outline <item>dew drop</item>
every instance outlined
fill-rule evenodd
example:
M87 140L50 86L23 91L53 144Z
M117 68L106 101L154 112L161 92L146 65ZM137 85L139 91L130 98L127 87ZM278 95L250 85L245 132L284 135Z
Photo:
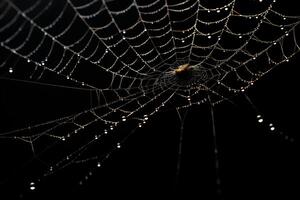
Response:
M261 118L262 116L261 115L257 115L257 118Z
M121 144L119 143L117 143L117 148L120 149L121 148Z
M29 189L32 190L32 191L36 189L35 184L34 182L30 182L30 186Z

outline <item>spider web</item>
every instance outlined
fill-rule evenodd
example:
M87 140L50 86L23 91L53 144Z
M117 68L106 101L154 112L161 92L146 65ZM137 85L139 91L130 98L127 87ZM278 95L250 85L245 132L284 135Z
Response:
M0 138L19 140L31 145L34 157L47 164L46 170L41 173L45 176L52 174L70 165L92 162L95 168L99 167L137 129L143 127L152 116L162 111L170 109L184 110L194 105L209 103L212 107L224 101L230 101L231 97L244 92L278 65L289 60L300 50L297 29L300 22L300 17L284 15L274 9L276 1L242 1L237 0L212 2L192 0L180 1L102 0L70 0L58 1L34 0L18 1L0 0L0 14L1 70L5 72L1 75L1 79L20 81L27 83L73 89L89 93L91 102L90 107L68 114L41 121L34 121L24 128L2 131ZM124 128L128 129L127 133L120 134L111 142L112 146L101 145L102 138ZM102 155L89 149L96 144L104 146ZM180 75L175 71L182 65L188 65L187 74ZM71 146L58 155L50 154L62 149L58 145ZM35 146L40 143L45 143L43 149L37 152Z

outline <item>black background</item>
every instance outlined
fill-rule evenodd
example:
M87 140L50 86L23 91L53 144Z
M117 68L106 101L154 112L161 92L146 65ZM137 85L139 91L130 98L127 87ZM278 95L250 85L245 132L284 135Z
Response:
M12 140L0 140L1 177L5 177L1 185L0 199L45 199L53 197L58 199L78 197L84 199L103 199L133 197L144 199L151 196L158 198L162 196L171 198L174 194L182 195L188 199L269 199L273 198L284 199L299 199L299 155L297 150L299 146L298 126L299 122L299 87L299 69L300 57L298 55L289 62L276 67L271 73L264 77L252 88L246 91L260 112L256 112L246 100L242 93L232 99L235 105L225 102L215 107L215 119L220 162L221 196L217 196L216 178L214 164L212 128L209 108L208 104L190 108L184 126L183 153L179 184L175 184L178 141L181 125L176 112L172 110L163 112L150 119L146 126L139 130L128 139L121 149L117 151L82 185L78 184L84 177L94 163L80 166L70 167L58 172L53 176L42 178L35 161L23 167L19 164L29 161L27 156L31 154L30 145ZM51 119L51 117L89 107L89 93L73 90L23 83L15 81L0 79L0 85L1 127L19 128L19 124L26 123L35 119ZM284 9L299 14L299 9L287 2ZM256 114L263 114L265 123L259 125L256 118ZM30 191L29 184L33 180L36 184L36 190ZM277 129L273 132L269 131L268 123L273 123Z

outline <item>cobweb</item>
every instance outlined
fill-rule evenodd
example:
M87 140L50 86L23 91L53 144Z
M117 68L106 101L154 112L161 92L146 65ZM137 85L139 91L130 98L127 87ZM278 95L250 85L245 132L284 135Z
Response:
M233 96L243 93L278 65L288 61L300 50L298 33L300 17L284 15L274 9L276 5L275 0L227 0L210 2L206 0L199 1L195 0L176 1L158 0L145 1L139 0L64 0L60 1L36 0L0 0L0 29L1 55L0 59L1 79L61 88L69 88L89 93L91 102L88 108L49 118L33 121L29 125L12 130L2 130L1 139L11 139L24 142L30 145L35 158L41 160L46 166L41 173L41 177L51 175L70 165L93 163L94 168L100 167L111 155L115 150L119 149L129 136L147 123L150 118L162 111L176 108L182 121L184 110L192 106L206 104L211 105L211 113L213 118L213 107L224 101L230 101ZM102 138L113 134L120 129L129 130L116 136L111 145L103 145ZM90 150L93 145L103 146L101 153ZM43 143L43 148L37 152L35 146ZM216 158L216 169L219 162ZM58 155L56 148L60 151Z

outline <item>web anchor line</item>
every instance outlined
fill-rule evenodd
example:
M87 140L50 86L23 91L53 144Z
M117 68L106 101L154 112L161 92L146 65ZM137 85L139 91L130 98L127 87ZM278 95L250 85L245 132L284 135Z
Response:
M179 186L180 182L180 175L182 160L182 149L183 141L184 127L184 123L188 114L188 108L183 110L184 114L180 113L180 109L178 108L176 108L177 113L179 121L180 121L180 131L178 145L177 163L176 168L175 188L177 190Z
M210 108L211 121L212 129L213 138L214 158L215 163L214 163L216 179L217 195L220 197L222 197L223 194L221 186L220 168L219 150L217 140L216 128L215 123L214 109L214 105L212 104L210 96L208 94L208 101Z
M270 120L266 118L266 116L261 112L259 110L247 94L244 94L244 96L246 100L250 105L255 112L256 114L256 119L258 124L263 125L263 126L266 130L267 131L273 135L281 136L280 137L280 138L288 142L293 143L295 140L295 138L291 136L287 133L283 131L280 130L280 127Z

